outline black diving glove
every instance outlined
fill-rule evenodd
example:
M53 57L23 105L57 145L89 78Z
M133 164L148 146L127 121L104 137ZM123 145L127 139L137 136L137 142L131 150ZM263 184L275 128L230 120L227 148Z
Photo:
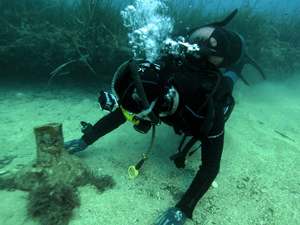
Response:
M155 225L183 225L185 222L187 217L185 213L181 211L180 210L180 209L176 207L172 207L166 211L158 218L154 224Z
M73 154L77 152L81 151L87 148L88 146L88 145L82 138L80 139L76 139L69 141L64 144L65 148L69 149L68 152L69 154Z

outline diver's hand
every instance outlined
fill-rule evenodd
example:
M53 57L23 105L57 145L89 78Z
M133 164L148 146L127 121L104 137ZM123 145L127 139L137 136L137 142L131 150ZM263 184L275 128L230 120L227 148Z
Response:
M185 222L187 217L185 213L181 211L180 210L180 209L176 207L172 207L166 211L158 218L154 224L157 225L183 225Z
M73 154L77 152L81 151L87 148L88 146L85 141L81 138L82 139L76 139L69 141L64 144L65 146L65 148L69 149L68 152L69 154Z

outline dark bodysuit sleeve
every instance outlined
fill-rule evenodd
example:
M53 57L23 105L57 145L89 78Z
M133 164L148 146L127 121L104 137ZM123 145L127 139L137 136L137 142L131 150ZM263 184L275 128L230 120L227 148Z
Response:
M209 141L202 142L201 154L201 158L202 164L192 183L180 201L176 206L182 210L191 220L193 211L197 203L200 199L206 192L209 188L216 177L219 171L222 152L223 148L224 134L224 120L223 105L220 101L215 108L215 114L214 121L212 129L209 134Z
M89 145L93 144L96 141L101 137L117 128L121 125L126 122L126 119L123 114L120 108L117 108L117 109L102 118L92 127L92 131L94 135L91 136L83 135L83 140Z

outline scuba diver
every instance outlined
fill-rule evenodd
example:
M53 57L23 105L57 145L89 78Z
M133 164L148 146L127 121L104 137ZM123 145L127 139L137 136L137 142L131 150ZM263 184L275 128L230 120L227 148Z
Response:
M224 139L224 126L234 107L234 100L232 94L233 88L237 78L241 77L244 64L250 64L258 70L265 79L265 76L259 67L249 58L245 52L246 45L243 37L237 33L223 28L236 14L238 10L234 10L225 20L200 27L176 36L169 40L163 50L165 55L153 63L146 60L138 60L132 59L121 65L115 74L112 83L112 94L100 91L99 103L103 109L111 112L102 118L94 125L82 122L84 135L80 138L64 143L70 155L83 150L103 136L117 128L128 120L133 124L134 129L142 133L147 133L152 127L152 139L149 150L152 146L155 134L155 127L163 123L173 127L176 134L184 136L177 153L169 158L174 161L177 168L184 168L187 155L190 149L197 141L201 141L201 166L190 186L177 204L166 211L158 218L155 224L164 225L172 224L177 225L184 224L187 218L192 219L192 214L198 202L209 188L219 172ZM133 170L137 172L147 157L144 157ZM226 68L224 74L221 73L220 68ZM187 136L191 137L184 146Z

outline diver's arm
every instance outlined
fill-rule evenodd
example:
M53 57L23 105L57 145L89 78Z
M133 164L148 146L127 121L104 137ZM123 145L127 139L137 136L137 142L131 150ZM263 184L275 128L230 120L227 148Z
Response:
M239 62L227 68L225 73L223 75L223 79L225 83L226 87L229 87L231 91L229 92L231 93L233 89L234 85L238 79L240 77L243 66L243 60L240 60Z
M225 85L225 86L228 90L229 93L232 93L234 86L235 82L237 81L238 77L233 71L226 71L223 75L223 81Z
M86 127L84 127L84 134L81 139L76 139L69 141L65 143L65 148L67 148L69 153L72 154L85 150L88 146L92 144L101 137L115 129L125 122L126 120L120 108L115 109L113 112L102 118L93 126L87 123L81 124Z
M114 110L114 111L100 119L91 129L92 133L92 135L84 134L82 137L83 140L89 145L93 144L96 141L101 137L117 128L121 125L126 122L126 120L120 108L118 108Z

